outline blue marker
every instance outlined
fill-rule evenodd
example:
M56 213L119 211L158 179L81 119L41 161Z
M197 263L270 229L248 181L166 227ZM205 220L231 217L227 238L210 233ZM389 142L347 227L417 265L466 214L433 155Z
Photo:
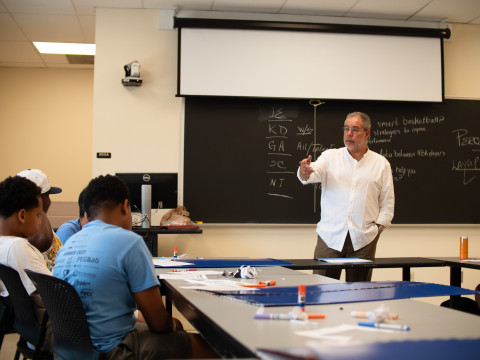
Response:
M361 326L371 327L384 329L395 330L408 331L410 330L410 326L405 325L389 324L385 323L365 322L358 322L358 325Z

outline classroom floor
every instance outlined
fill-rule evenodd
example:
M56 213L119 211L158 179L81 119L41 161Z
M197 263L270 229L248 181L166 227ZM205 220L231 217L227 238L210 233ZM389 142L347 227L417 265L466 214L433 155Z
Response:
M18 334L7 334L9 335L5 335L2 346L0 352L0 360L9 360L13 359L16 351L16 346L19 336Z

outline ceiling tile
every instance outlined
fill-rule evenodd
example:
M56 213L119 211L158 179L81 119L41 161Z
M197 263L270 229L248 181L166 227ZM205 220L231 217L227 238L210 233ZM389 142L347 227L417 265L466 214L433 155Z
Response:
M356 4L354 5L346 15L350 17L375 18L403 20L407 19L420 10L432 0L404 0L400 1L396 0L361 0Z
M32 63L42 63L42 60L39 54L34 48L33 44L29 42L0 41L0 63L7 62Z
M95 43L95 16L79 16L80 25L85 38L85 42L88 43Z
M214 2L214 0L180 0L182 1L174 0L143 0L143 7L145 8L172 9L176 8L178 10L192 10L205 11L212 10Z
M42 68L46 67L44 63L42 62L35 63L23 62L1 62L0 60L0 66L9 67L16 67L35 68Z
M286 0L247 0L243 1L235 0L215 0L213 7L213 10L218 11L225 11L259 13L278 13L282 7Z
M65 55L61 54L40 54L40 56L47 65L49 63L54 64L67 64L69 63L67 58Z
M280 12L280 13L293 14L317 15L328 16L344 16L359 0L321 0L323 1L315 0L286 0L284 5Z
M94 67L94 65L88 64L69 64L50 63L46 63L46 67L53 68L64 68L73 69L71 68L83 69L88 68L93 69Z
M313 18L319 15L337 17L345 16L359 23L372 21L370 19L400 20L417 21L440 21L447 17L451 23L466 23L480 25L480 0L0 0L0 66L73 66L54 57L41 57L29 41L47 41L95 43L95 8L174 9L190 11L212 11L213 16L216 12L244 12L262 14L276 14L284 18L290 15L305 15L305 18ZM18 50L18 55L13 53Z
M29 40L34 41L57 42L66 42L81 43L85 42L85 38L82 32L79 20L76 16L70 15L46 15L24 14L13 14L14 17L17 23L21 26Z
M480 0L433 0L415 15L408 20L429 21L440 21L443 19L448 18L448 22L468 22L476 18L480 15Z
M2 0L2 2L8 10L12 13L25 13L48 14L75 14L75 11L72 5L71 1L61 0Z
M480 16L476 18L471 21L470 24L480 24Z
M15 22L10 14L6 13L0 13L0 40L17 41L26 41L28 40Z
M142 8L142 0L71 0L75 8L78 15L95 15L95 8L131 8L133 9L138 8Z
M72 0L73 5L78 16L79 15L95 15L95 0Z

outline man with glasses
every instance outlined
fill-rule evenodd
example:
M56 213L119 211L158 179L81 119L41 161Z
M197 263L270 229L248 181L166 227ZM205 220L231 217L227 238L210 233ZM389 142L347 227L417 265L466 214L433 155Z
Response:
M303 184L322 183L321 206L321 217L316 229L318 237L313 258L357 258L374 260L377 243L380 235L386 226L390 225L394 214L394 191L392 171L388 159L368 149L367 142L370 135L371 123L369 116L361 112L353 112L347 115L343 128L344 148L325 150L316 161L312 162L311 155L301 161L297 176ZM346 282L371 281L372 269L346 269ZM315 270L314 273L340 279L341 269L329 269L327 270Z

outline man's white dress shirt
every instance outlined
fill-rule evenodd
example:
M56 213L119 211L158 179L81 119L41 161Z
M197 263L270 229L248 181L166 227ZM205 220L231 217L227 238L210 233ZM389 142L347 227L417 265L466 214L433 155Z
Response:
M321 203L321 219L317 225L316 232L330 248L341 251L348 232L350 232L353 247L355 251L365 246L374 240L378 233L378 225L389 226L394 214L394 191L392 171L387 159L375 152L368 150L360 161L355 160L349 153L346 147L337 149L331 149L324 151L316 161L310 164L314 170L307 181L302 180L298 171L297 176L303 184L315 183L320 182L322 186Z

